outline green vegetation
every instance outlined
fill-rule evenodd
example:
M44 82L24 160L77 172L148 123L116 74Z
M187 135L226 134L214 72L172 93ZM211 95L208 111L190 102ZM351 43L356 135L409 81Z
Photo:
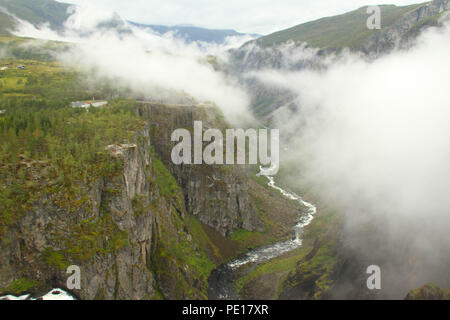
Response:
M208 257L215 261L223 261L223 258L218 248L214 244L208 236L204 230L202 226L200 221L193 215L189 215L188 228L192 236L198 243L202 251L206 253Z
M0 51L2 59L21 59L31 61L39 61L54 62L56 61L55 57L57 53L62 53L71 48L72 44L64 42L43 40L31 38L18 37L7 35L2 36L0 33Z
M332 244L328 243L322 243L315 255L311 259L300 262L297 266L295 272L302 278L302 282L309 283L314 282L314 289L310 296L306 298L320 299L327 293L333 283L333 279L331 277L332 272L336 262L336 258L332 250Z
M70 226L68 230L63 233L56 231L51 234L54 242L61 246L64 256L69 256L71 261L76 261L83 262L97 255L104 255L115 252L125 246L129 245L127 233L119 229L112 219L109 213L101 209L101 215L96 219L92 218L75 225ZM50 265L57 267L67 267L63 264L65 261L61 253L56 254L51 251L52 255L44 254L44 260Z
M53 267L59 270L63 270L65 271L70 264L70 263L64 255L64 254L59 251L55 251L55 250L51 248L47 248L44 252L42 256L43 259L48 265Z
M51 245L40 256L41 261L54 270L65 270L69 264L85 263L94 257L108 256L130 245L128 233L120 230L109 211L108 198L118 193L114 183L122 179L124 157L107 147L141 143L138 133L146 124L136 112L137 104L135 100L109 99L106 107L85 109L70 107L70 102L92 98L107 98L112 93L121 95L121 90L106 82L85 81L86 77L71 70L63 68L56 62L12 59L1 61L0 65L10 64L8 69L0 71L0 110L5 111L0 114L0 226L0 238L5 245L10 233L14 231L23 216L35 210L35 206L69 215L70 223L61 228L57 220L48 222L46 228ZM205 233L201 224L196 218L185 213L183 194L175 179L151 149L152 163L146 169L151 191L150 200L138 193L131 202L134 213L138 217L151 211L161 223L153 238L157 245L152 245L152 253L146 256L149 269L156 275L155 279L163 277L176 286L179 297L206 298L207 278L216 265L213 261L221 260L220 253ZM6 289L11 293L24 292L39 285L22 277ZM111 183L104 190L100 204L95 203L91 195L92 187L106 177ZM156 293L152 298L162 298L164 291L155 283ZM79 221L80 213L90 218ZM15 68L21 64L25 65L25 69Z
M238 243L240 248L239 252L244 252L257 247L270 244L280 240L274 233L276 229L274 222L267 218L263 211L259 209L258 204L258 198L252 196L252 200L255 205L260 218L264 223L265 227L263 232L257 231L251 231L243 229L239 229L231 234L230 238Z
M29 22L37 26L38 25L48 22L52 28L61 29L65 20L68 18L67 8L69 7L69 4L57 2L52 0L16 0L12 1L6 0L0 0L0 7L5 8L10 13L21 19ZM12 17L0 11L0 34L8 34L8 31L15 26L15 22Z
M270 187L268 185L269 180L265 176L261 175L256 175L260 172L259 165L251 165L250 168L251 178L257 183L261 186L270 191L274 190Z
M175 179L164 165L161 160L160 160L155 156L153 156L153 167L155 171L156 179L157 184L162 195L167 198L174 197L178 194L181 190L177 183Z
M281 288L280 284L284 281L289 273L294 270L296 265L307 253L307 248L301 248L281 257L272 260L259 266L253 271L249 273L238 279L236 283L236 288L238 292L242 295L244 293L245 287L248 284L252 281L257 279L263 276L268 275L281 274L281 280L273 285L278 289L273 293L277 294L271 298L277 299Z
M29 197L26 190L22 186L16 182L11 182L9 186L5 186L0 189L0 239L5 229L16 221L24 211L30 208L28 201Z
M246 241L248 238L258 234L262 234L262 232L259 232L251 231L243 229L238 229L240 230L236 230L231 236L231 240L232 239L239 242Z
M15 24L14 19L10 16L0 11L0 35L9 35L11 30Z
M270 113L269 107L276 101L276 97L265 97L261 99L256 101L255 101L251 104L250 109L255 111L254 112L259 116L264 116Z
M149 300L164 300L164 297L160 290L158 288L154 288L155 293L151 296L150 295Z
M176 290L178 298L188 298L192 299L201 297L207 299L207 278L216 265L206 254L207 250L215 250L211 243L208 243L207 237L195 217L182 217L172 210L171 217L175 230L168 231L169 225L165 226L161 224L161 236L153 253L149 267L157 276L157 280L160 282L176 284ZM191 276L186 278L185 274L190 274ZM196 285L192 285L195 281Z
M94 96L103 98L104 90L103 84L98 84L90 88L88 83L82 79L80 74L68 69L63 68L59 63L55 62L41 61L11 58L0 60L0 66L10 64L6 70L0 71L0 105L4 110L8 103L8 99L16 97L25 98L43 103L50 104L54 107L68 106L71 101L84 100L90 99ZM26 69L18 69L17 65L24 65Z
M141 126L142 122L134 113L130 103L121 101L113 102L109 108L87 111L65 107L58 107L43 100L25 100L17 98L7 102L5 115L0 118L0 177L5 183L0 189L0 199L4 200L0 205L0 226L11 223L11 214L17 215L25 209L34 195L41 196L44 189L47 194L59 194L59 198L54 200L59 205L76 210L84 204L83 187L88 186L98 177L116 175L122 169L122 159L111 157L105 149L106 145L127 142L133 139L135 130Z
M230 238L239 244L239 252L243 252L253 248L270 244L279 241L288 239L291 235L286 234L282 235L279 233L280 229L279 215L280 205L287 211L293 211L297 212L299 205L297 201L288 199L283 196L276 190L268 186L268 178L256 175L259 171L259 166L250 166L250 177L258 186L258 188L252 187L249 194L252 202L260 218L264 224L264 229L262 232L258 231L251 231L243 229L236 230L231 234Z
M416 289L410 291L406 297L406 300L450 300L450 290L445 290L441 288L437 285L432 283L430 284L424 285L423 287Z
M449 12L445 11L434 16L423 19L418 22L413 26L412 26L408 32L405 37L408 37L413 36L417 33L420 32L421 28L425 27L426 26L435 26L439 25L439 19L440 19L445 16Z
M326 213L316 217L306 231L303 247L267 262L260 265L250 272L243 275L236 283L238 292L245 298L246 292L252 288L259 281L265 282L270 281L274 283L271 287L273 289L270 298L276 300L285 288L303 283L313 284L313 291L310 296L305 296L305 298L319 299L325 295L331 287L333 283L331 276L336 262L336 258L333 251L334 245L334 236L333 227L338 223L335 213Z
M251 249L280 241L287 240L291 235L279 233L280 229L280 224L277 220L277 210L278 206L282 206L287 210L298 210L298 202L293 200L288 200L277 191L267 186L268 181L266 177L252 175L251 179L266 189L264 194L253 190L249 194L252 202L260 218L264 224L264 229L262 232L258 231L251 231L243 229L239 229L232 233L230 238L239 244L239 253L242 253ZM266 197L268 193L271 197ZM252 172L257 169L251 169Z
M209 275L211 271L215 268L215 264L210 261L203 252L199 251L193 251L192 245L187 241L176 242L175 240L171 240L165 248L161 250L161 257L164 258L170 257L171 258L175 257L178 261L178 265L183 265L188 266L196 271L198 277L205 281Z
M231 235L231 239L238 242L240 246L240 251L244 252L256 247L273 242L276 240L274 237L270 237L266 232L252 231L247 230L243 229L238 229Z
M170 287L170 294L180 299L189 298L195 299L207 297L207 279L211 271L216 267L216 263L222 259L219 251L205 232L199 220L194 216L186 213L182 191L176 180L164 164L156 155L154 149L150 147L152 162L148 169L151 185L157 187L161 196L153 198L148 205L141 195L137 195L131 202L136 215L140 215L147 210L151 210L156 220L153 233L158 236L152 246L152 251L147 260L147 267L153 273L156 280L154 286L156 293L151 299L157 299L164 298L165 288Z
M6 293L15 295L19 295L28 292L30 290L39 286L39 282L37 281L28 279L23 277L15 280L9 286L2 290L1 294L5 294Z
M367 7L362 8L337 16L323 18L318 20L302 24L260 38L256 41L264 47L274 46L291 40L297 42L307 42L311 47L326 48L340 48L347 47L354 48L359 46L369 36L378 30L368 30L366 24L368 18ZM424 4L414 4L416 5L403 6L387 5L381 6L382 24L382 28L389 27L404 14L417 8Z
M0 234L30 208L31 203L45 195L54 195L50 200L72 212L87 205L86 189L97 177L112 176L122 171L122 161L120 157L112 157L106 149L106 145L127 143L135 140L135 132L145 124L135 112L135 102L126 100L111 100L108 106L103 108L92 108L89 113L84 109L68 107L71 101L86 97L94 92L101 93L102 87L90 91L82 82L79 75L69 70L64 70L55 63L16 60L13 65L26 64L25 71L13 68L0 72L0 110L5 110L0 116L0 179L4 182L0 187Z
M144 206L144 197L145 196L137 194L132 200L132 207L134 212L136 216L140 216L144 213L146 208Z
M58 63L32 60L13 60L10 67L0 73L0 109L5 111L0 116L0 179L4 182L0 187L0 238L7 228L13 227L23 214L32 209L32 204L44 201L43 206L52 205L65 210L68 214L83 211L92 213L92 200L88 193L90 186L99 178L116 176L122 172L123 160L106 149L107 145L116 145L135 142L137 130L141 129L145 124L135 112L136 105L135 101L112 99L106 107L87 110L69 107L71 101L87 99L93 95L104 96L104 83L88 87L79 74L63 68ZM45 250L41 258L48 266L63 271L71 262L88 260L95 255L108 254L128 245L128 235L119 229L112 219L104 203L101 203L99 217L93 214L90 219L69 226L64 232L54 231L50 233L52 239L62 249L57 251L51 248ZM14 68L20 64L26 65L24 70ZM50 223L48 229L59 230ZM117 190L104 190L111 194Z

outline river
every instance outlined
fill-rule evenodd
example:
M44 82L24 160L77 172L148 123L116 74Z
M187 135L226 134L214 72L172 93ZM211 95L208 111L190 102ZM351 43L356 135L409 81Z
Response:
M314 205L305 201L299 196L294 193L287 192L275 184L273 176L265 176L268 180L268 185L272 188L277 190L287 198L298 201L308 209L299 218L298 222L293 228L293 239L253 249L234 260L226 264L221 265L212 272L208 280L209 284L208 295L210 299L217 300L230 300L239 299L238 295L235 291L235 283L242 274L242 267L249 264L254 268L259 264L270 260L302 246L302 236L304 228L311 223L317 210ZM63 290L59 289L54 289L47 294L37 299L44 300L74 300L75 298ZM27 294L17 297L12 295L0 297L0 300L36 300Z
M304 228L311 223L318 209L312 204L304 200L296 194L286 191L275 184L274 177L265 175L268 180L268 186L277 190L287 198L298 201L308 209L299 218L297 224L293 226L293 239L253 249L234 260L228 263L224 264L213 270L208 280L209 285L208 294L209 299L216 300L234 300L240 298L235 290L236 282L242 274L242 267L251 264L251 269L246 271L249 272L254 269L257 265L275 258L302 246L302 237Z

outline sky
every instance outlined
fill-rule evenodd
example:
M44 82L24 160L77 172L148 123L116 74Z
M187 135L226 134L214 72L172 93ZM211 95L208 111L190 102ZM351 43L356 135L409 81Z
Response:
M294 0L226 0L140 0L90 0L87 2L116 11L123 18L141 23L170 25L189 24L208 28L223 29L234 29L240 32L251 33L267 34L305 22L328 16L345 13L366 5L386 4L404 5L423 2L419 0ZM87 0L59 0L63 2L79 4Z

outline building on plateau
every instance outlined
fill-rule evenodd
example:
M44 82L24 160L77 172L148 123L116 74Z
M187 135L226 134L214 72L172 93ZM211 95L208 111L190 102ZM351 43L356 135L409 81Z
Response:
M107 105L108 103L107 101L103 101L99 100L100 101L94 100L90 101L79 101L73 102L72 101L71 106L75 108L78 107L88 109L92 106L93 107L101 107Z

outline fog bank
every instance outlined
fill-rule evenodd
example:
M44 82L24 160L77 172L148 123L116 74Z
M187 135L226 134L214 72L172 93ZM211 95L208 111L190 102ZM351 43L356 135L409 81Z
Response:
M317 71L283 72L271 70L255 72L250 75L269 85L288 89L296 94L297 110L286 108L276 114L274 124L284 136L289 151L282 154L281 163L295 169L291 181L313 186L320 193L320 197L346 214L346 232L350 233L368 223L381 223L381 233L377 235L389 248L375 248L362 245L364 240L354 240L361 243L360 250L369 256L373 253L382 265L386 259L394 265L385 276L400 286L418 286L432 281L450 287L449 260L450 250L450 164L450 27L441 30L433 29L423 34L414 47L407 51L399 51L371 62L347 53L325 70ZM415 262L401 260L404 253ZM372 234L364 234L360 237L371 238Z

